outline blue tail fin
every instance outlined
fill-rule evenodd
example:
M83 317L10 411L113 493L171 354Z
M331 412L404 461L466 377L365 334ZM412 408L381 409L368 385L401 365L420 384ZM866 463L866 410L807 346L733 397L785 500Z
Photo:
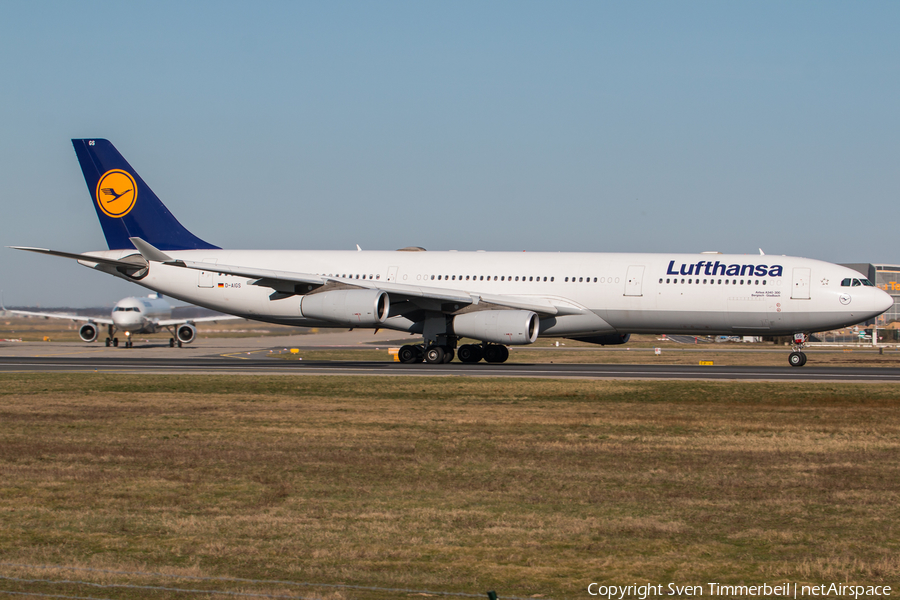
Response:
M219 248L196 237L181 225L135 171L107 139L73 139L72 142L106 239L109 249L133 249L129 237L139 237L161 250L214 249Z

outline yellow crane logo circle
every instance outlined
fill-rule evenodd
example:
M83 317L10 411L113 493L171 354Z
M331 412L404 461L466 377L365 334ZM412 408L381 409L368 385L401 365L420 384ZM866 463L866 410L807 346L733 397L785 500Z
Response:
M113 169L103 174L98 182L96 192L96 201L103 213L112 218L122 218L133 208L137 197L137 188L135 180L130 174L123 170Z

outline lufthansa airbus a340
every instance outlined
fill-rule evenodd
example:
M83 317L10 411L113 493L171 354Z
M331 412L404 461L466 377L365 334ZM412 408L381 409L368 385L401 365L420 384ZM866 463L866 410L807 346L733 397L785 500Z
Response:
M85 265L193 304L250 319L296 326L378 328L421 334L424 342L400 348L401 362L449 363L456 355L462 362L505 362L509 345L531 345L539 336L562 337L605 345L626 343L631 333L714 335L791 335L794 343L788 361L795 367L807 363L802 349L810 333L844 327L870 319L890 308L893 299L854 270L817 260L771 255L484 252L427 252L418 247L395 251L316 251L226 250L199 239L182 226L107 139L78 139L72 140L109 249L79 254L24 246L20 249L72 258ZM456 347L462 337L479 341Z

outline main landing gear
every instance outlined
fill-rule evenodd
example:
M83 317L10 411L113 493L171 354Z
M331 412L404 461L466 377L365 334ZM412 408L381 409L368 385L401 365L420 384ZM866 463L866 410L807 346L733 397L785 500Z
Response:
M460 346L455 352L451 346L437 345L425 346L421 344L415 345L405 345L400 348L398 356L400 362L406 364L425 362L429 364L441 364L451 362L456 354L460 361L466 363L477 363L483 359L489 363L503 363L509 358L509 351L505 346L497 344L468 344Z
M804 333L798 333L793 335L792 351L789 356L789 364L793 367L801 367L805 365L807 361L807 356L802 350L808 341L808 336Z

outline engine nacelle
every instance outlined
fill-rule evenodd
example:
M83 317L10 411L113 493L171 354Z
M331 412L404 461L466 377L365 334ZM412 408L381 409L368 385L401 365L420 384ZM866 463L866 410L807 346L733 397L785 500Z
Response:
M191 343L196 337L197 329L193 324L189 323L179 325L176 329L176 336L181 343Z
M630 338L630 334L608 334L604 335L568 338L578 341L601 345L619 345L627 343Z
M300 312L303 317L353 326L376 325L383 323L389 317L390 305L388 294L381 290L353 289L349 290L345 289L319 293L303 296L300 303Z
M99 334L99 330L98 326L94 323L88 323L82 324L78 332L80 337L83 341L88 343L93 342L97 339Z
M524 345L534 343L538 336L540 328L540 321L538 315L532 311L520 310L486 310L454 316L452 327L455 335L503 345Z

